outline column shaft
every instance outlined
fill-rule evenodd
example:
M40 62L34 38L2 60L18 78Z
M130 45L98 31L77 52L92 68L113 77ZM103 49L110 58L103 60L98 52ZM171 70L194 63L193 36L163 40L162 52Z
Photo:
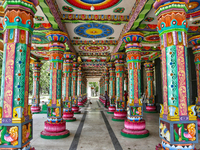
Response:
M196 130L197 126L195 107L195 105L189 107L189 91L188 72L187 49L187 35L188 25L186 17L188 9L188 1L183 0L177 1L171 1L168 3L166 3L162 0L154 2L154 7L156 10L155 14L156 14L158 21L158 30L160 38L161 43L162 59L163 99L163 105L161 105L160 116L160 136L162 139L162 143L161 147L165 149L173 149L178 146L183 147L187 146L189 150L190 149L194 149L195 146L194 143L198 143L197 138ZM169 133L166 135L166 131ZM184 134L188 133L187 136Z
M38 62L36 61L32 64L33 66L33 93L32 104L31 109L32 113L39 113L41 111L40 108L39 103L40 105L40 72L42 64L39 60Z

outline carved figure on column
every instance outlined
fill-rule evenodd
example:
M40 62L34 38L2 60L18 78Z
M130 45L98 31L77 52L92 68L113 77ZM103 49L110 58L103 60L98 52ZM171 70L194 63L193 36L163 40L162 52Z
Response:
M141 100L141 74L140 76L141 70L141 47L140 42L143 40L144 36L142 33L138 32L127 32L127 33L123 35L123 41L127 44L125 45L127 56L128 73L129 87L129 96L127 110L127 118L124 123L124 129L122 129L121 134L126 137L133 138L143 138L148 136L149 135L149 131L145 129L146 125L145 126L145 121L143 118L143 106Z
M65 49L66 48L64 43L68 40L68 36L66 33L59 31L51 31L46 34L47 39L51 42L49 43L50 51L50 94L48 103L47 114L48 119L45 123L44 131L41 132L41 137L47 139L55 139L64 138L68 136L69 134L69 130L66 130L66 123L63 119L62 117L63 113L62 88L62 80L63 60L63 56Z
M161 105L159 125L160 136L162 139L162 143L156 147L158 148L169 149L171 150L175 148L185 150L194 150L195 148L194 143L198 143L197 124L197 118L195 109L195 105L190 106L189 91L188 65L187 54L187 37L188 23L186 17L188 9L188 2L190 1L182 0L178 1L174 0L169 1L163 0L154 2L154 7L156 10L155 14L158 20L158 30L160 38L160 42L162 54L162 69L163 91L163 105ZM164 134L167 132L168 130L168 134Z

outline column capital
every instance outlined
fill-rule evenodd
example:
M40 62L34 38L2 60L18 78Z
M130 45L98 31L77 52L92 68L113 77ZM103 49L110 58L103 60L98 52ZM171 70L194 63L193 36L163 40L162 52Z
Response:
M124 34L122 39L126 44L131 43L139 43L143 40L144 36L144 34L140 32L131 31L129 32L128 32Z
M64 52L64 58L67 59L71 59L75 60L76 58L76 54L72 52Z
M197 54L195 53L200 53L200 35L196 35L198 36L194 36L192 37L188 40L190 44L191 43L193 46L194 44L193 50L195 51L192 53Z
M144 64L145 68L152 68L156 65L155 64L151 62L147 62L145 63Z
M126 53L122 52L117 52L119 53L113 53L111 56L111 61L115 62L113 61L117 60L125 60L126 56Z
M69 38L68 39L68 34L64 32L60 31L48 31L50 32L46 33L46 38L51 42L60 42L65 43Z

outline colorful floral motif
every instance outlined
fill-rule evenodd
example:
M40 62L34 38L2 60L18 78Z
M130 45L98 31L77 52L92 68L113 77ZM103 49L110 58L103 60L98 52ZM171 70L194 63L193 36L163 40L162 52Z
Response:
M125 9L124 7L119 7L115 9L112 11L115 13L123 13Z
M44 21L44 17L40 16L35 16L35 19L38 21Z
M151 22L155 19L152 17L147 17L147 19L146 17L144 21L149 22Z
M75 10L71 7L67 6L63 6L62 9L67 12L73 12Z

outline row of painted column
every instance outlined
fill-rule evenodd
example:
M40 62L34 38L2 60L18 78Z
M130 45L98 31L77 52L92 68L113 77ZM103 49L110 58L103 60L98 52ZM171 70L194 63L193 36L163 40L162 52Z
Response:
M190 105L189 94L188 71L187 48L187 36L188 24L186 18L186 13L188 10L186 1L169 1L171 2L163 0L155 2L154 6L156 10L156 16L158 16L158 30L160 38L162 57L162 70L163 92L163 105L161 105L159 124L159 134L163 142L156 147L156 149L162 149L179 150L177 149L191 150L195 150L195 143L198 143L198 126L195 105ZM115 103L116 109L112 120L116 121L125 119L124 125L124 129L121 130L121 134L126 137L135 138L141 138L149 135L149 131L145 129L145 121L143 118L143 107L141 101L141 85L140 80L141 58L141 47L140 43L145 36L139 32L129 32L124 34L123 41L127 44L125 45L127 57L124 53L116 53L112 55L111 61L115 60L116 84L116 94ZM145 64L147 76L147 87L148 93L147 100L148 98L147 110L152 110L154 106L153 87L153 73L152 71L153 63L147 63ZM200 36L196 36L188 40L194 45L194 51L197 77L198 92L197 107L197 114L199 117L199 106L200 102L199 97L199 57L199 46ZM124 70L121 66L126 56L128 71L128 86L129 96L127 108L125 108L123 96L123 74Z
M6 0L3 4L5 15L3 20L4 34L4 48L2 72L2 78L0 106L0 136L1 140L0 145L0 149L6 149L4 148L29 150L31 149L30 142L33 137L33 125L32 120L31 107L28 103L29 85L29 74L30 58L31 42L34 25L34 14L37 12L36 7L38 4L38 0L33 0L25 1L21 0L15 1L10 1ZM73 114L73 106L78 108L78 104L77 97L79 97L82 104L87 100L86 93L86 81L85 77L80 76L81 78L79 86L77 89L77 63L71 62L75 55L65 52L65 43L68 39L67 34L59 31L53 31L46 34L46 38L50 41L49 45L50 49L50 95L48 103L47 116L47 121L45 121L45 126L44 131L41 132L41 137L50 139L61 138L68 136L69 132L66 128L66 122L64 119ZM32 110L38 112L40 99L39 91L40 84L39 86L41 62L37 61L33 63L33 101ZM64 92L62 96L62 78L64 78ZM81 91L77 94L76 92L81 86ZM73 83L73 90L69 89Z

